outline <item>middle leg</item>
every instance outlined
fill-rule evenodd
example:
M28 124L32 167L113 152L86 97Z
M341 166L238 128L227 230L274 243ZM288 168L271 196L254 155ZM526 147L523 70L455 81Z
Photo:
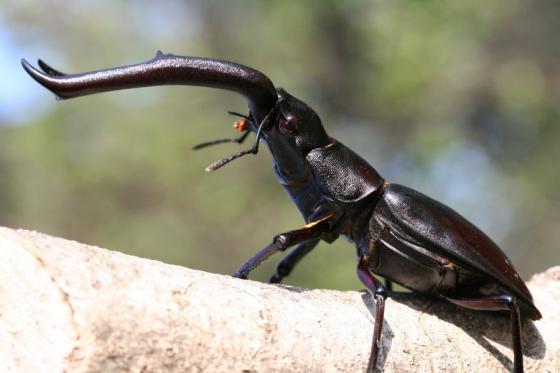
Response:
M270 283L279 283L292 272L293 269L297 264L300 261L315 248L319 242L318 238L314 240L308 241L301 243L295 247L292 251L281 260L276 269L276 273L272 275L268 281Z
M374 324L374 330L371 351L367 371L369 373L373 373L376 367L380 347L381 347L383 321L384 317L384 312L385 300L387 296L385 288L382 283L373 276L369 269L370 254L366 253L362 253L359 258L357 269L358 277L363 284L374 299L376 308Z

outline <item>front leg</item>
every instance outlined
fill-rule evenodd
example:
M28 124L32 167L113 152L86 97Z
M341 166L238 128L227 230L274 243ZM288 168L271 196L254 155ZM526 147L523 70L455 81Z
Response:
M247 278L249 273L271 256L279 252L284 251L288 248L303 242L319 238L322 234L330 231L330 221L334 216L334 214L330 214L304 226L303 228L283 233L275 236L271 244L262 249L255 255L251 258L236 271L233 277L245 279Z

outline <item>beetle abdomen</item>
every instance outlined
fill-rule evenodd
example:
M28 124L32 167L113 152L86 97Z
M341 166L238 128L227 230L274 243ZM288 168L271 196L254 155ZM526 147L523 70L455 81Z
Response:
M406 237L426 250L449 260L451 264L486 277L487 281L495 283L509 293L516 296L526 305L526 309L534 319L540 318L540 314L534 305L531 294L501 249L487 236L475 226L459 214L447 206L405 186L390 183L383 196L375 208L373 218L382 226L387 226L406 240Z
M399 239L388 229L383 229L375 243L370 264L370 270L407 288L418 292L438 294L447 292L456 288L457 284L457 273L453 267L446 267L444 263L435 255L431 255L423 250L419 251L417 246L411 243Z

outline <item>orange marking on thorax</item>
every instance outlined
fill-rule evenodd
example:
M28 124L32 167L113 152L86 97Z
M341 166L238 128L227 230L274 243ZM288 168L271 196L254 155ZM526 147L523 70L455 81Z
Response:
M320 219L309 223L304 226L304 228L309 228L314 226L324 221L329 219L335 215L336 214L330 214Z

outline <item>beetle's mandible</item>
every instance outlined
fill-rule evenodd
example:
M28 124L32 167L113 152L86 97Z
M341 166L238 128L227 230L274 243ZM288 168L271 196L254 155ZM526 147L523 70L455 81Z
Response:
M290 273L296 264L322 240L332 242L342 234L355 243L357 254L357 276L375 299L375 321L368 372L374 372L381 344L386 288L372 273L378 274L411 290L444 299L459 306L477 310L510 312L515 373L523 372L523 359L520 324L522 318L541 319L541 314L534 304L531 294L506 256L496 244L475 226L449 207L405 186L389 183L369 164L346 146L326 134L317 112L281 88L276 88L267 76L256 70L236 63L206 58L184 57L159 52L152 60L139 64L79 74L65 74L38 60L39 70L23 60L23 67L34 79L62 99L121 89L170 84L208 86L234 91L246 96L249 103L249 115L239 115L236 127L243 133L239 138L219 140L198 145L197 148L230 141L243 142L251 132L256 134L252 147L211 164L206 170L214 170L243 155L257 152L260 139L267 144L273 156L273 168L279 180L301 212L306 222L302 228L279 234L265 247L243 265L233 276L244 278L271 255L294 247L279 264L269 282L277 283Z

